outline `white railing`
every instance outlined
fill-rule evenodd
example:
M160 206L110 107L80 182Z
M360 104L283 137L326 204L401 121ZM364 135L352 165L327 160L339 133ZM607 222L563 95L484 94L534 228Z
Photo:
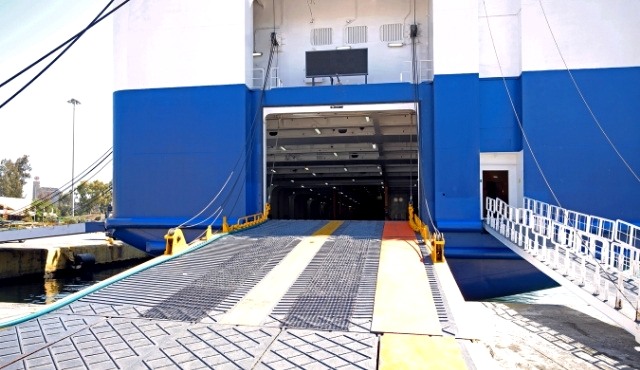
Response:
M253 70L253 74L252 81L253 89L262 89L262 88L264 82L265 74L265 69L263 68L254 68Z
M433 64L431 60L419 60L417 66L418 82L428 82L433 81ZM400 73L400 82L413 82L412 73L412 61L403 61L403 69Z
M524 198L524 208L513 207L499 199L486 198L486 224L512 243L519 247L536 260L549 267L551 272L558 273L609 306L613 310L621 313L628 320L624 327L640 338L637 323L640 319L640 296L638 292L640 285L640 227L621 220L613 220L569 210L529 198Z
M265 77L265 68L253 68L253 74L252 81L253 89L262 89L264 83ZM279 71L278 67L272 67L269 78L269 82L266 87L269 89L272 88L282 87L283 85L282 80L278 76Z

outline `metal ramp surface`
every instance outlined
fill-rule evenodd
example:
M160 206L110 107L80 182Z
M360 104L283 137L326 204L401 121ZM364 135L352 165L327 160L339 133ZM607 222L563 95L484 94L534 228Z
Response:
M28 369L209 368L268 369L346 368L363 369L386 368L379 358L381 338L392 344L407 338L395 338L389 333L371 331L384 221L348 221L336 224L318 235L327 221L270 221L261 226L218 239L203 247L140 272L88 295L58 310L15 326L0 329L0 369ZM237 322L219 322L225 315L243 304L243 299L269 275L289 265L279 263L299 249L312 247L317 249L309 260L301 262L300 272L276 283L286 285L281 298L256 325L243 325ZM445 348L452 349L460 364L466 354L464 341L451 334L456 328L441 292L438 274L430 264L426 267L416 258L434 295L434 336L421 336L420 341L428 340L423 350L439 351Z

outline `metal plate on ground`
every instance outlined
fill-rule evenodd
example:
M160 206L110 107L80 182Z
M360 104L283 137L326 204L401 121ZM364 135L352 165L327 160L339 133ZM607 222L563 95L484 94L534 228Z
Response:
M280 334L261 359L256 369L338 369L342 368L355 369L375 369L377 360L378 337L370 333L336 332L331 332L289 329Z

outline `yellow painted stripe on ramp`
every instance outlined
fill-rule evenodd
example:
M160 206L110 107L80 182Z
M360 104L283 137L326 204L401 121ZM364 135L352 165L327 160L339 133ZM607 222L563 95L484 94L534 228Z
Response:
M421 335L384 333L380 339L380 345L378 369L383 370L418 369L441 369L445 370L468 369L463 357L459 345L453 337L445 337Z
M344 222L341 221L331 221L310 236L303 238L293 250L281 261L231 309L219 318L218 323L255 326L262 324L280 300L286 293L316 254L330 235Z
M443 335L424 266L416 250L418 246L413 241L398 239L382 240L379 266L378 271L371 332Z

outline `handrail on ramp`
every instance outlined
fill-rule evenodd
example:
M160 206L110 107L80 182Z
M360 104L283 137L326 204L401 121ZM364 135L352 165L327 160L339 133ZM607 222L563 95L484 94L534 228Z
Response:
M591 304L617 323L624 329L635 336L636 341L640 342L640 296L638 292L640 285L640 227L621 220L613 220L565 209L529 198L524 199L525 208L514 207L499 199L486 198L486 206L487 216L485 220L487 230L524 258L535 265L546 274Z
M166 241L165 251L164 255L173 255L189 248L195 243L210 240L215 234L212 230L211 226L209 225L202 237L193 241L189 244L186 239L183 232L179 227L170 229L164 237ZM263 212L250 215L239 218L236 224L232 225L228 224L226 215L223 217L222 232L225 233L229 233L249 228L260 224L264 222L268 219L268 215L270 211L270 204L266 203Z

